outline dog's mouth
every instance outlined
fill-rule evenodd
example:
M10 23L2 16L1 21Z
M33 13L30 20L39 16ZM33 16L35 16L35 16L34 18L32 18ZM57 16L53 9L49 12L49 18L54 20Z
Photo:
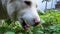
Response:
M25 23L22 23L22 27L25 29L28 29L30 26Z
M23 18L22 20L22 27L25 29L29 29L30 25L26 24L25 20Z

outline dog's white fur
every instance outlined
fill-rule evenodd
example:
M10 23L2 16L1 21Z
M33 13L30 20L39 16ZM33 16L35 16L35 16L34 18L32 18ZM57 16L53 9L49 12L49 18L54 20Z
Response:
M37 12L37 9L36 9L36 4L34 0L1 0L2 1L2 5L5 5L7 9L8 14L11 19L15 19L19 21L22 22L22 20L20 18L23 18L27 24L32 25L34 24L33 19L37 19L38 21L40 21L40 19ZM30 1L32 3L31 6L29 6L24 3L24 1ZM11 3L10 1L12 1ZM16 18L13 18L16 17ZM14 12L16 12L14 13ZM17 19L16 18L17 18Z

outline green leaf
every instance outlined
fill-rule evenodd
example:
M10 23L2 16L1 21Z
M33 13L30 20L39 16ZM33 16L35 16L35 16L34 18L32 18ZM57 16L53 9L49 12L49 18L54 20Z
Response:
M4 34L15 34L15 32L9 31L8 31Z

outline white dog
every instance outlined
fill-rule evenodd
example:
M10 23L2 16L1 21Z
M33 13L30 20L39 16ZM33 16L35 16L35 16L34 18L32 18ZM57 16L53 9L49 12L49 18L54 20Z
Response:
M38 25L40 21L39 15L38 15L36 6L36 2L33 0L1 0L2 4L2 6L5 6L7 10L7 12L10 18L16 20L17 20L22 24L23 28L29 27L27 26L30 25Z

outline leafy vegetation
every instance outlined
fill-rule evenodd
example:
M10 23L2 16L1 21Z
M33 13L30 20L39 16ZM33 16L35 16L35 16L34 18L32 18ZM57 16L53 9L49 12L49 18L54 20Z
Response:
M40 11L38 12L40 16L41 20L40 24L34 27L32 25L29 30L23 30L23 29L19 22L17 20L14 24L14 21L10 20L7 20L3 21L3 22L0 26L0 34L60 34L60 10L48 9L50 10L48 10L45 12L44 13Z

